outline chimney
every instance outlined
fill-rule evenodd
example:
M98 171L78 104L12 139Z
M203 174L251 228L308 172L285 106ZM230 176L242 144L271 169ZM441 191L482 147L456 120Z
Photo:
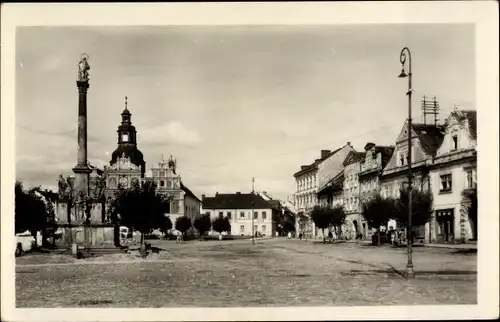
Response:
M370 142L369 142L365 145L365 151L371 150L374 146L375 148L375 144Z
M240 195L242 193L240 192L236 192L237 195Z
M347 142L347 145L352 147L351 144L351 142Z
M202 194L202 200L205 199L205 194Z
M218 193L218 192L216 192L215 194L217 197Z
M325 156L327 155L332 151L328 150L321 150L321 158L327 157Z

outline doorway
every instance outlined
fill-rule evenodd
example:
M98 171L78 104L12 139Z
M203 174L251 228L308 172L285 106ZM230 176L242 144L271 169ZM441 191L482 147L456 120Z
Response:
M453 243L454 239L454 209L446 209L442 210L436 210L437 232L437 243Z
M357 220L353 220L354 230L354 239L357 240L358 238L359 233L358 230L358 224Z

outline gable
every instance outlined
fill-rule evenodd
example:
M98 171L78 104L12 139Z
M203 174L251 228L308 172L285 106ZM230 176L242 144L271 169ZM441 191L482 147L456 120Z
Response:
M408 135L407 131L408 127L408 121L405 121L405 122L396 140L396 144L397 143L404 141L408 139ZM416 133L413 129L412 134L412 138L416 136Z
M356 162L360 162L363 158L364 159L366 153L361 152L357 152L353 150L347 154L347 155L342 164L344 167L351 164Z
M402 141L401 143L397 144L391 157L385 166L383 170L385 172L396 168L407 167L407 163L406 159L408 155L408 146L406 141ZM419 139L412 139L412 164L426 160L430 158L431 156L427 154L421 145ZM403 158L405 162L402 166L401 162L401 158Z
M446 121L446 125L444 137L442 143L438 149L436 154L437 156L446 154L457 150L461 150L475 148L477 144L472 131L471 130L471 125L466 113L461 113L461 111L453 111L449 116ZM457 147L455 150L455 138L457 141Z

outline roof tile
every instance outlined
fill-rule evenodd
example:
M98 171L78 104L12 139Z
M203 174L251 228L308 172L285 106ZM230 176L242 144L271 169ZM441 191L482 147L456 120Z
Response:
M204 197L202 201L202 207L205 209L264 209L272 208L272 205L258 194L250 193L248 194L236 193L234 194L217 194L213 197Z

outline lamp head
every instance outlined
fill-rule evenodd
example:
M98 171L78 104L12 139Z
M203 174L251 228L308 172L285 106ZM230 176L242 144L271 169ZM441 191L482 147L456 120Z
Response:
M405 72L404 67L403 65L401 72L401 74L397 77L402 78L404 78L408 76L409 75Z

